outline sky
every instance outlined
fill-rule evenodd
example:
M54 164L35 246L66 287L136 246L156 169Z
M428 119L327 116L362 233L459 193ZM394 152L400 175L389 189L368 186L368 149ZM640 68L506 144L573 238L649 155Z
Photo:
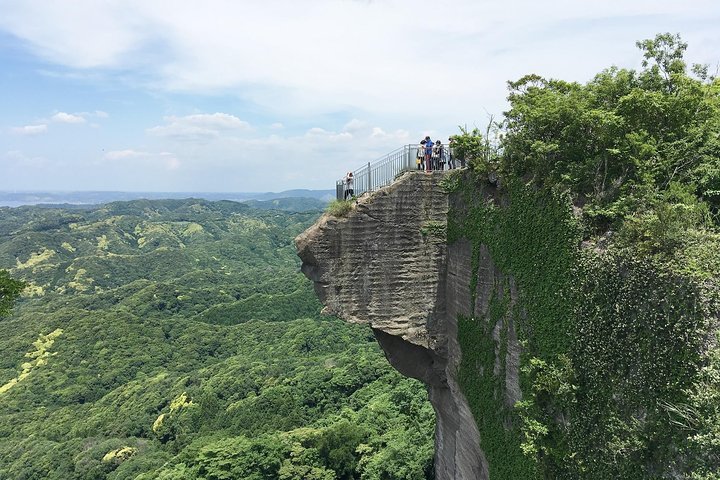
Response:
M602 1L482 0L203 0L0 0L0 191L52 191L275 192L294 188L333 189L336 178L405 144L415 144L426 135L444 140L461 126L484 128L491 115L498 120L506 108L507 82L529 73L583 83L608 66L639 68L642 58L634 42L665 32L679 33L689 45L686 61L710 65L711 73L720 69L720 0L606 0Z

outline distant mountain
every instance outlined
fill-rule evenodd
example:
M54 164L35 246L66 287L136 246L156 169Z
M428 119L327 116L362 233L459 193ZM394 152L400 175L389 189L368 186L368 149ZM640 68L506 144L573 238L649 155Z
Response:
M18 207L24 205L38 205L42 204L55 205L61 204L72 205L97 205L117 201L128 201L142 199L154 200L161 199L173 199L200 198L212 201L223 200L244 201L253 200L266 201L278 199L299 198L307 198L316 199L326 203L332 200L335 194L334 190L319 190L296 189L276 193L272 192L135 192L101 191L60 192L32 191L14 192L0 191L0 206Z
M327 201L315 198L307 197L292 197L288 198L281 198L269 200L250 200L242 202L243 203L257 209L266 210L279 210L291 212L305 212L325 209L327 205Z
M319 190L297 189L289 190L277 193L270 192L266 193L254 193L242 194L245 195L252 195L252 198L247 198L250 200L268 200L288 198L296 197L297 198L313 198L328 202L335 199L336 192L333 190Z

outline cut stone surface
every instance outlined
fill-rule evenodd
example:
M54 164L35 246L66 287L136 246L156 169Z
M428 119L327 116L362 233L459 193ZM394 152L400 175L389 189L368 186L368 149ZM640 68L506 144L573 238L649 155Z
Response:
M390 363L404 375L419 379L427 385L430 399L436 413L435 463L437 479L488 479L487 462L480 446L479 433L466 399L460 390L456 377L460 354L457 338L457 314L470 315L471 247L467 240L448 247L446 239L448 197L439 184L445 174L437 172L430 175L412 172L406 174L392 185L359 200L345 219L325 215L312 227L296 238L298 253L303 262L302 270L314 283L315 289L327 312L353 323L369 324Z

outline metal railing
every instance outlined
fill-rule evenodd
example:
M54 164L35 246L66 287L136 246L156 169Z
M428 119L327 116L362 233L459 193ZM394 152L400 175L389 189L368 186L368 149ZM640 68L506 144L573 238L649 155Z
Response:
M413 171L417 170L417 164L416 160L419 146L416 144L412 145L405 145L382 157L374 162L369 162L364 166L352 172L353 174L353 196L359 196L367 192L371 192L388 185L394 182L398 175L406 171ZM340 200L344 199L346 186L344 178L336 181L336 198ZM444 145L443 149L446 160L448 157L448 147Z

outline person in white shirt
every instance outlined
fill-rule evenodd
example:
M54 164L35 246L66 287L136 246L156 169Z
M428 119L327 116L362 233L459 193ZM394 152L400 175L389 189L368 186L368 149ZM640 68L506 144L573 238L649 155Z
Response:
M353 174L352 172L348 172L345 178L345 187L344 198L346 201L349 195L351 197L354 196L353 183Z

